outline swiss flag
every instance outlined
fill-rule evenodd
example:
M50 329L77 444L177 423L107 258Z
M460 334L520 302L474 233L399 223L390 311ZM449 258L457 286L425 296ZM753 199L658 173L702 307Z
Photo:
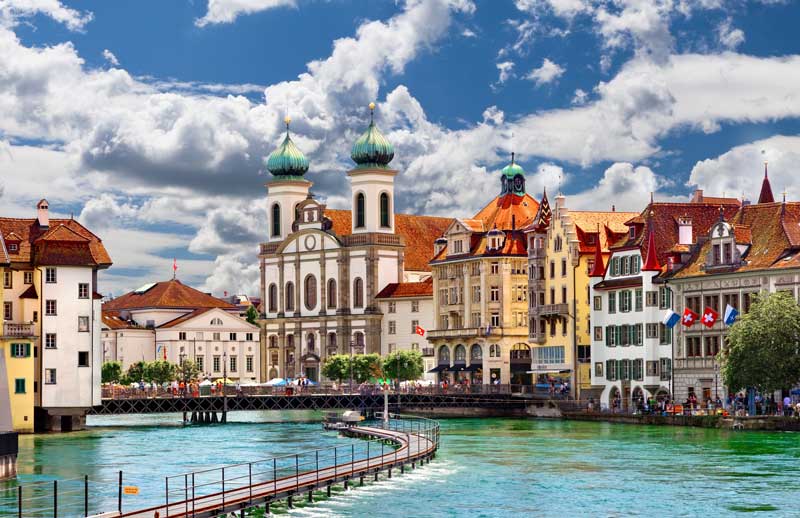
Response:
M415 333L421 336L424 336L426 331L421 326L417 325L415 328Z
M717 321L719 314L711 308L706 307L701 320L702 324L709 328L713 327L714 323Z
M689 308L685 308L682 318L682 324L687 327L692 326L700 316L700 315L693 311Z

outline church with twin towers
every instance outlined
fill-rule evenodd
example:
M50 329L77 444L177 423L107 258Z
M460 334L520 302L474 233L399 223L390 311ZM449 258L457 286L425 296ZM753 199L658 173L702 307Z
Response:
M374 124L374 104L370 104L370 124L352 146L351 155L354 166L340 173L350 181L350 209L329 209L311 193L312 182L306 178L310 162L292 141L287 117L285 138L269 157L266 165L272 177L267 184L268 226L266 240L260 246L259 256L263 318L262 323L266 347L261 364L270 378L306 376L314 381L321 378L321 365L327 356L339 354L383 353L381 337L386 330L382 315L388 306L391 313L399 306L393 301L381 307L381 296L404 293L419 294L429 299L432 288L429 262L434 254L434 243L454 220L446 218L395 213L395 178L400 172L390 167L395 149ZM419 301L408 306L419 311ZM405 327L401 331L407 335L414 331Z

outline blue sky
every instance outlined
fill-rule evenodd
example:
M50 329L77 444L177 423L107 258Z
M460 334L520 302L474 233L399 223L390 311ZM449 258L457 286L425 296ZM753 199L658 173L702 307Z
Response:
M531 194L561 186L572 208L640 210L651 192L664 201L685 199L697 186L712 195L756 197L764 161L768 159L774 188L797 200L800 184L794 172L800 153L800 38L796 38L800 5L790 0L438 0L376 1L337 0L51 1L0 0L0 71L0 140L0 197L5 215L31 216L34 202L44 195L61 215L73 214L104 238L116 265L101 280L115 294L171 274L172 257L179 257L179 277L215 292L255 292L258 277L255 250L265 234L264 158L279 142L283 115L289 110L297 144L310 157L313 192L331 206L346 207L349 146L366 125L368 102L378 102L377 123L397 148L398 208L411 213L472 215L499 189L497 174L513 148L528 172Z

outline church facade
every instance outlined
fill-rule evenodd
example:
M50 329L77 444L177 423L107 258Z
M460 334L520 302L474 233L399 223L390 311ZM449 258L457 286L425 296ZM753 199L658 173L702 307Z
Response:
M314 381L321 378L321 364L328 355L380 353L383 315L376 297L389 283L422 282L430 277L429 261L433 256L433 241L450 225L451 219L394 213L394 181L398 172L389 166L394 156L394 148L377 128L371 116L369 127L354 144L350 155L356 166L345 174L350 181L352 207L348 210L329 209L310 194L312 183L304 177L310 163L290 138L288 117L286 137L269 158L266 166L274 178L267 184L268 236L260 247L259 259L261 275L262 333L265 338L268 378L306 376Z

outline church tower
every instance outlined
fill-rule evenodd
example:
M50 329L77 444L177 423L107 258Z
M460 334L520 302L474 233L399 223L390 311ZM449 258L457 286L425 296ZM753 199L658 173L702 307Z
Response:
M266 166L274 178L267 184L268 218L268 242L280 242L292 233L292 226L298 215L297 206L307 198L312 183L303 177L309 167L309 161L296 146L290 137L289 126L291 120L287 115L285 119L286 129L286 136L280 145L267 159Z
M351 157L357 166L347 173L351 180L352 208L352 234L365 233L386 233L393 234L395 230L394 203L394 178L398 171L389 168L389 164L395 155L393 147L374 124L374 103L370 103L370 123L366 131L357 139L352 148Z

